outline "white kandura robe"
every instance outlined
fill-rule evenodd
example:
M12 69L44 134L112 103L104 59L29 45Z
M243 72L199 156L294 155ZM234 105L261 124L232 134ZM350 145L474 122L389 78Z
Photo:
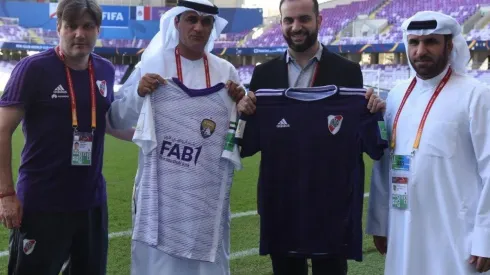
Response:
M385 275L460 275L481 274L476 271L475 266L468 263L470 255L490 257L490 89L469 76L459 75L453 72L451 78L436 100L428 116L422 136L420 146L411 164L411 180L409 188L409 209L405 211L391 208L391 183L389 173L389 152L381 161L374 163L368 215L367 233L371 235L388 236L388 249L385 265ZM436 87L447 71L447 68L441 75L426 81L419 79L415 88L405 104L398 121L395 154L400 155L409 155L412 151L413 145L422 115ZM404 95L410 83L411 79L394 88L389 94L385 117L390 138L395 116Z
M219 237L219 244L215 252L215 262L200 261L179 257L165 253L144 243L133 240L132 247L132 253L131 274L165 274L200 275L230 275L229 261L230 247L230 225L231 219L229 203L229 197L225 197L221 222L222 233ZM129 129L136 126L144 99L137 94L138 83L143 76L148 73L155 73L164 78L177 77L177 69L174 49L168 49L152 58L147 65L143 62L138 63L135 69L119 91L123 97L114 101L109 111L109 121L114 129ZM211 86L231 80L235 83L240 84L238 73L231 63L212 54L207 54L210 73ZM203 59L192 61L181 56L183 79L183 84L187 87L193 89L206 89L206 79ZM143 161L143 154L140 148L139 153L138 168L135 180L133 207L138 195L142 175ZM142 205L136 205L136 210ZM135 219L133 209L133 224Z

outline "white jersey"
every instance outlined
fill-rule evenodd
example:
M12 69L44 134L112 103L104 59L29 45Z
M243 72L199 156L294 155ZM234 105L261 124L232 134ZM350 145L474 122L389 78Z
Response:
M229 194L235 169L241 169L239 153L234 141L234 135L236 127L236 105L229 96L224 84L220 83L210 88L198 90L188 88L175 79L167 79L168 84L162 86L144 100L133 140L142 150L143 164L138 195L136 199L136 212L133 233L133 240L141 242L174 256L212 262L216 259L216 251L221 247L222 224L229 221L224 219L229 206Z

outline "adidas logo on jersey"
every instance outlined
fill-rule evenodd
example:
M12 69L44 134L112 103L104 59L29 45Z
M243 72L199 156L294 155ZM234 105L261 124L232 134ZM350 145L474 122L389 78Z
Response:
M69 96L67 91L63 88L61 84L55 88L51 97L52 99L63 98L68 98Z
M291 126L288 124L284 118L275 126L278 128L287 128Z

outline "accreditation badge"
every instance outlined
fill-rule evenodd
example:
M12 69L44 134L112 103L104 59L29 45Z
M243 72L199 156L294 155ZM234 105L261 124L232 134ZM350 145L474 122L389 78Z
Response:
M392 207L398 209L403 210L407 210L409 206L409 195L410 173L410 169L412 157L408 155L392 155L392 161L390 177L391 187L391 203Z
M72 166L91 166L92 162L92 153L93 135L92 133L76 132L74 135L72 147L72 156L71 160Z

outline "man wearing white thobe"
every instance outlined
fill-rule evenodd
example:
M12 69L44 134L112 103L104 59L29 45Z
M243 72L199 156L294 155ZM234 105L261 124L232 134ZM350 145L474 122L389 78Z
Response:
M235 100L239 100L245 93L243 87L237 85L240 81L236 70L231 63L212 54L214 43L226 25L228 21L218 16L218 8L206 0L179 1L177 6L166 12L160 20L160 31L156 34L143 54L140 62L120 90L122 98L113 103L109 112L109 121L114 129L127 129L136 126L144 101L144 97L157 89L159 85L165 85L165 78L176 77L189 89L204 89L220 83L228 83L229 93ZM140 148L138 166L133 197L133 233L131 274L140 274L151 275L155 274L210 275L229 275L230 231L230 220L229 199L228 194L221 203L224 210L216 216L221 215L221 234L214 234L218 239L218 247L209 255L210 261L204 261L163 252L167 249L168 244L159 244L158 248L143 241L139 236L145 233L144 225L138 224L143 211L139 210L146 207L146 199L138 198L138 194L142 194L140 181L142 183L143 154ZM198 243L203 240L187 240L191 243ZM186 202L182 201L180 206L185 207ZM213 220L213 214L208 217ZM204 54L207 58L207 67ZM154 219L159 219L157 214Z
M490 217L490 90L481 83L465 74L465 69L470 57L469 50L456 20L442 13L424 11L418 13L403 23L404 41L410 65L416 76L398 85L391 90L387 99L385 118L391 144L390 153L385 154L385 158L374 164L368 214L367 233L374 236L375 245L382 254L386 254L385 275L449 275L490 274Z

